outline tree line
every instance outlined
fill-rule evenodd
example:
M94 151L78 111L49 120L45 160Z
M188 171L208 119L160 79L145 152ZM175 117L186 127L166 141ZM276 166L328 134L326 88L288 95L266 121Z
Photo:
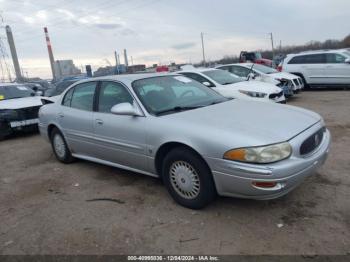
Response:
M350 34L345 37L345 38L341 40L329 39L322 42L320 41L310 41L303 45L293 45L289 46L277 47L274 51L275 55L282 56L293 53L298 53L304 51L324 49L333 49L350 48ZM239 62L239 55L227 55L222 58L216 61L212 61L209 63L224 64L235 63ZM248 51L256 51L261 52L263 58L272 59L272 50L245 50Z

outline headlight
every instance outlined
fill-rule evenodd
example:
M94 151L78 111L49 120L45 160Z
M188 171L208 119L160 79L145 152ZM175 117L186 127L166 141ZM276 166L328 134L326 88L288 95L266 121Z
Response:
M227 151L222 158L229 160L245 162L252 163L270 163L279 161L287 158L291 155L292 151L291 145L287 142L265 146L257 147L252 147L235 149Z
M263 98L268 94L261 92L247 91L243 90L239 90L239 92L252 97Z

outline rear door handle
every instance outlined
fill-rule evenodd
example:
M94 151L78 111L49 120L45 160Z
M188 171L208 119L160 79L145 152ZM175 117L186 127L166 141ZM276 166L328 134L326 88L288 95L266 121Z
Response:
M58 113L58 116L61 118L65 117L64 116L64 114L62 113Z
M103 125L103 120L99 119L96 119L96 123L100 125Z

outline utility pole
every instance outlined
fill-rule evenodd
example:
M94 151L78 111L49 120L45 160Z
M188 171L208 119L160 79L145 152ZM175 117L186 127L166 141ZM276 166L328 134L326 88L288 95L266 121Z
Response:
M8 42L10 49L13 62L14 67L17 80L17 81L21 81L22 79L21 71L20 68L19 64L16 50L13 36L12 31L9 25L5 25L7 26L5 27L7 36Z
M57 79L56 78L54 64L54 58L51 45L50 39L48 33L47 27L44 27L44 32L45 34L47 47L49 56L50 62L52 73L53 80Z
M131 64L133 67L133 57L131 55Z
M119 76L119 64L117 51L114 52L114 53L116 65L116 71Z
M206 64L205 56L204 43L203 36L203 32L201 32L201 36L202 50L203 61L204 67Z
M279 49L281 54L282 50L282 40L280 40Z
M271 40L272 52L272 61L274 58L274 50L273 35L271 31L270 36Z
M128 61L127 52L125 48L124 51L124 62L127 69L128 67Z

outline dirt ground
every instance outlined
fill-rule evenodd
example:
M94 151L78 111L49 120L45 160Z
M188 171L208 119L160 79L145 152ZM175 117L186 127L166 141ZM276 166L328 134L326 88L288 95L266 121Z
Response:
M315 91L302 93L293 98L290 104L314 110L324 117L333 137L331 152L326 163L315 175L310 177L299 187L288 195L280 199L269 201L259 201L224 198L219 198L206 209L199 211L189 210L174 203L163 186L157 179L85 161L81 161L68 165L61 164L55 159L49 144L38 135L20 135L0 142L0 254L193 254L350 254L350 91ZM117 201L88 201L97 198L113 198Z

